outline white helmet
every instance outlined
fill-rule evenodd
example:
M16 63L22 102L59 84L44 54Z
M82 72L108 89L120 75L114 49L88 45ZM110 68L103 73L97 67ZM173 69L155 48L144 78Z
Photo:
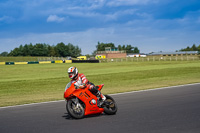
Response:
M78 74L78 69L75 67L70 67L68 70L69 78L71 79L75 78Z

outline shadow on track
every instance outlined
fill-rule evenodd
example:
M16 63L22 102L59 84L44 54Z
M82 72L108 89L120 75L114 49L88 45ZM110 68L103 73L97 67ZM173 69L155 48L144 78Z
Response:
M102 113L104 114L96 114L85 116L84 115L83 119L88 118L99 117L107 114ZM66 115L61 116L64 118L68 120L79 120L72 117L67 113L64 114Z
M70 120L75 119L72 117L67 113L64 114L66 115L61 116L64 118Z

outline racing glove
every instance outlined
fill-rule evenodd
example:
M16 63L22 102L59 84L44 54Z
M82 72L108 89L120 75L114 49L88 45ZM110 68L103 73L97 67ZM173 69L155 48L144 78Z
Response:
M81 85L78 87L82 89L86 87L84 83L83 85Z

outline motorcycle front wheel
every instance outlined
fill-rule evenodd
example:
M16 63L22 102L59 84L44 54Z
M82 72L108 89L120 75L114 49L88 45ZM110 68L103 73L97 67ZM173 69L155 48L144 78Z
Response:
M115 101L111 96L105 95L106 99L104 103L104 113L109 115L113 115L116 114L117 110L118 109Z
M71 116L76 119L80 119L84 117L85 112L83 107L79 102L77 103L73 102L76 100L73 99L71 99L67 101L66 107L67 111L69 114Z

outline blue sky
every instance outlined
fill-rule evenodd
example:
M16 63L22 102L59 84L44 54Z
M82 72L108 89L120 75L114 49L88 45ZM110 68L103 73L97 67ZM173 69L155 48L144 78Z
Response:
M165 52L179 50L188 46L192 46L193 44L200 45L200 0L119 0L30 0L0 0L0 53L4 51L9 52L17 46L32 43L46 43L51 45L55 45L60 42L64 42L66 44L71 43L74 45L78 45L82 50L82 54L91 54L95 49L98 41L101 42L108 43L112 42L117 46L130 44L139 48L142 53L165 51Z

